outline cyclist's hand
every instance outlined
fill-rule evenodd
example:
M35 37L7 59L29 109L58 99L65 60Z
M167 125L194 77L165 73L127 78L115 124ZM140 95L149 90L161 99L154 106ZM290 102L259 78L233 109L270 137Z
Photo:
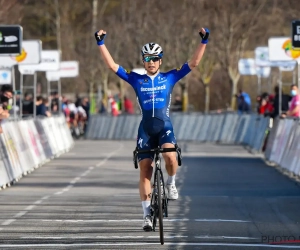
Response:
M203 29L199 30L199 34L202 39L201 43L203 44L207 44L208 43L208 39L210 32L208 28L201 28Z
M104 40L106 35L106 31L102 30L98 30L100 31L95 32L95 38L97 42L98 47L99 46L104 44Z

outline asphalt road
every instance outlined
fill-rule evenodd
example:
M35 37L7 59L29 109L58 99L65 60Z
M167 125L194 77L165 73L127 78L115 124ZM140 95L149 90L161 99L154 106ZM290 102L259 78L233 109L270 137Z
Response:
M273 248L282 249L289 248L300 249L300 185L272 167L265 165L259 156L251 155L241 147L237 146L182 143L183 153L183 166L179 168L176 181L179 192L179 199L169 203L169 216L165 221L165 246L159 245L159 232L142 232L142 209L138 193L138 183L139 171L134 169L132 161L132 152L135 146L135 141L78 141L71 151L41 167L22 179L12 187L0 191L0 249L268 249ZM283 245L281 241L289 241Z

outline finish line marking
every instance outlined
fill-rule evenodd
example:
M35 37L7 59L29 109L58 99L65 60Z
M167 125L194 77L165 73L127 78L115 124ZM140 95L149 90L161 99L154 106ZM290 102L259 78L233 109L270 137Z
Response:
M79 247L102 246L134 246L157 245L162 245L159 243L133 243L125 242L123 243L88 243L54 244L10 244L0 245L0 248L18 248L22 247L26 248L31 247L62 247L66 248ZM300 246L277 245L257 244L242 244L236 243L238 244L230 243L198 243L180 242L176 243L168 242L167 242L163 245L172 246L221 246L242 247L247 248L251 247L257 249L258 247L271 248L275 248L286 249L284 248L293 249L299 249Z

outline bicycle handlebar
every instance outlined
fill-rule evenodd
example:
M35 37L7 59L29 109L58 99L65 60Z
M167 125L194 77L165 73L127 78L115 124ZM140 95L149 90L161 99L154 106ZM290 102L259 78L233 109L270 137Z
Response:
M143 153L158 153L173 152L177 152L177 157L178 155L177 161L178 159L178 165L181 166L182 159L181 154L181 149L177 146L179 145L175 144L175 148L157 148L145 150L140 150L136 148L133 152L133 157L135 169L139 168L138 167L137 159L137 155Z

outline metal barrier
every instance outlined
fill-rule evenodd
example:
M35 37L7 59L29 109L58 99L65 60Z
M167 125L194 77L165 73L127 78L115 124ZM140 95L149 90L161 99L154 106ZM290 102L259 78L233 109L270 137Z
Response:
M238 144L247 145L254 151L260 152L264 141L269 124L269 118L253 114L238 115L237 113L227 113L215 114L192 113L188 114L182 113L172 113L171 118L175 134L178 141L214 142L226 144ZM115 117L104 115L91 115L86 136L87 139L118 140L135 140L137 136L138 127L142 116L134 115L123 115Z
M10 120L2 121L2 126L3 132L0 136L0 187L3 188L18 180L29 172L42 165L51 159L58 156L63 153L68 151L72 147L74 143L64 117L65 116L61 115L56 117L31 119L14 121Z
M300 162L299 158L300 152L300 126L299 119L275 119L273 128L270 133L267 146L265 153L265 157L267 161L277 164L281 168L286 171L296 176L300 177Z

